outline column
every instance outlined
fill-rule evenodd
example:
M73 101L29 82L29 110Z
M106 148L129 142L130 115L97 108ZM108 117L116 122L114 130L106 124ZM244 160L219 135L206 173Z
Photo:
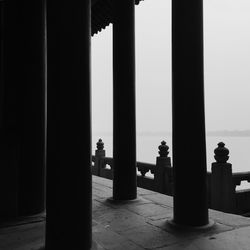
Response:
M208 213L206 179L206 153L205 130L204 100L203 67L203 5L202 0L193 0L189 1L183 0L174 0L172 3L172 104L173 126L173 153L174 187L174 223L186 226L203 226L208 224Z
M3 94L4 87L4 83L3 85L4 79L4 65L3 67L4 59L4 1L0 1L0 129L2 128L3 122L3 107L4 101L3 103L4 93Z
M124 0L113 1L113 12L114 16L113 25L113 152L114 164L113 195L113 200L129 200L137 198L136 169L136 137L135 92L135 41L134 18L134 0L122 1Z
M46 234L46 250L63 249L90 249L92 240L91 235L91 223L92 225L91 210L91 120L90 97L90 0L78 0L71 2L63 0L59 2L53 1L47 1L47 65L48 119L47 160L47 200L46 209L47 213Z
M20 216L36 214L43 211L45 206L44 176L45 174L45 27L44 0L28 0L20 1L14 0L12 1L6 1L2 3L4 15L2 18L4 28L2 48L3 78L1 82L1 158L0 182L1 202L3 204L0 209L3 216L6 212L10 216Z

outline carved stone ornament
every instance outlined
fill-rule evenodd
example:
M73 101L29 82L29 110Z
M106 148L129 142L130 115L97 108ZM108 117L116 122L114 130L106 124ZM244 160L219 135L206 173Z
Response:
M103 139L99 139L97 143L96 143L98 151L99 150L103 150L104 148L104 144L102 140Z
M160 146L158 148L159 150L158 154L159 152L160 157L167 157L169 153L169 147L167 146L165 141L162 141Z
M214 157L217 163L226 163L229 158L229 151L225 146L224 148L225 144L222 142L221 142L217 144L218 146L214 151L215 154Z

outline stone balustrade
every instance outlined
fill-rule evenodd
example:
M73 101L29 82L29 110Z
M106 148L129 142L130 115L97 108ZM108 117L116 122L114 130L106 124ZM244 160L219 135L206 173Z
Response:
M241 172L233 173L232 168L232 164L227 162L229 158L229 151L223 142L220 142L214 151L215 155L214 154L215 161L212 165L212 171L207 173L207 186L209 207L221 211L230 213L248 215L250 212L250 189L240 190L236 190L236 186L240 185L242 181L246 181L250 182L250 172ZM141 162L137 162L137 186L150 190L172 196L173 194L173 169L169 155L169 148L164 140L158 148L159 150L159 156L156 157L156 164ZM109 179L113 179L113 158L109 157L106 157L105 153L104 144L101 139L99 139L95 153L92 157L92 174Z

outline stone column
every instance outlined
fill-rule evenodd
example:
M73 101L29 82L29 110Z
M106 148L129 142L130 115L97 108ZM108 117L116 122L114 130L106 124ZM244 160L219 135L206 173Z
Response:
M0 83L3 83L1 84L0 85L0 129L1 127L3 115L3 101L4 93L3 94L4 87L4 83L3 85L4 79L4 69L3 65L4 61L3 54L4 56L4 1L0 1Z
M193 0L189 1L183 0L174 0L172 3L172 104L173 126L173 150L174 184L174 223L186 226L203 226L208 224L208 207L207 202L206 171L206 152L205 129L204 101L203 66L203 4L202 0Z
M136 125L135 102L135 41L134 18L134 0L122 1L124 0L113 1L113 67L113 146L114 170L113 191L113 198L116 200L129 200L137 198L136 169Z
M4 96L4 92L3 94L4 88L4 50L4 1L0 1L0 129L2 128L3 122L3 112L4 102L3 103Z
M91 249L91 233L92 216L91 205L91 119L90 96L90 0L78 0L71 2L63 0L61 1L47 1L47 59L48 119L47 164L47 204L46 208L47 212L46 235L46 250L63 249Z
M43 211L45 206L44 201L45 149L45 12L45 0L39 0L35 1L31 0L18 1L18 0L11 1L5 1L1 3L3 10L2 24L4 27L2 49L3 79L0 84L1 96L1 123L0 127L1 131L1 153L0 186L1 206L0 210L1 216L6 212L13 211L15 215L30 215Z

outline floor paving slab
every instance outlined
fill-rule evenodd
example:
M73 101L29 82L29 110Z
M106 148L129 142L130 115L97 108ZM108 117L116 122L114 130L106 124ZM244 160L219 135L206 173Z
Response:
M152 225L147 224L147 225L136 227L132 229L124 231L121 232L122 235L137 244L146 249L153 249L173 244L178 242L178 238L174 235L164 231Z
M163 205L164 206L173 207L173 197L165 195L158 193L155 193L151 194L142 196L144 197L144 198L149 200L157 204Z
M155 192L153 191L141 188L137 188L137 191L138 195L142 196L145 195L155 194Z
M107 227L115 232L118 232L134 228L135 227L142 226L147 224L145 219L143 217L129 211L125 209L113 209L104 213L100 211L98 212L93 213L93 219L97 221L101 224Z
M249 250L250 248L250 228L248 227L246 228L241 228L221 233L218 234L205 237L201 237L181 242L180 243L157 249L160 250Z
M93 186L92 190L92 194L94 197L107 198L112 196L112 189L109 188L104 186L100 186L94 185L96 186Z
M140 246L131 241L119 234L113 231L107 226L101 225L102 224L98 224L93 227L93 240L100 246L104 248L102 249L117 250L144 250Z
M2 228L0 231L0 249L3 250L34 250L41 249L44 244L45 223L43 222L34 222L36 223L25 224L6 228Z
M233 214L225 213L218 211L209 209L209 216L214 220L223 224L235 227L250 226L250 218L237 215ZM249 248L250 250L250 247Z
M133 212L137 214L147 218L151 220L156 220L164 218L166 218L167 213L171 213L172 215L172 208L162 206L162 205L152 203L148 203L146 207L145 204L134 206L129 207L128 209Z
M93 199L92 202L92 213L95 214L95 212L99 211L99 210L103 212L103 211L108 209L109 211L112 207L109 203L105 202L105 200L102 201Z
M101 178L94 175L92 175L92 183L96 185L106 186L107 187L112 188L113 184L111 180L105 178Z

